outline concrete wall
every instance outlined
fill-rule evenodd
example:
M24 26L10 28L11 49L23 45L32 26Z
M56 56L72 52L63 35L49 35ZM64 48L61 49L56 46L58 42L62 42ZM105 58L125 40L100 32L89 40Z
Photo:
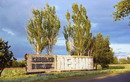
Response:
M93 68L93 57L91 56L70 56L56 55L58 56L54 55L37 55L27 54L25 55L26 63L26 71L27 73L40 72L45 72L43 71L47 72L50 71L48 72L53 71L63 71L78 70L92 70Z
M57 71L73 70L92 70L93 68L93 57L87 56L59 56L59 54L56 58L56 62L57 60L56 64L57 66L56 67Z
M56 71L56 56L55 55L34 55L34 54L27 54L25 55L25 59L26 59L26 73L33 73L34 72L35 73L35 72L44 72L44 71L49 71L50 72L50 71ZM53 62L44 61L45 62L41 61L41 62L38 61L38 62L35 62L32 60L33 59L33 57L43 57L48 59L48 58L54 58L54 61ZM42 67L43 67L43 69L33 69L33 64L42 64L43 66ZM53 68L47 69L47 68L45 68L45 64L51 64L52 66L51 67L53 67ZM47 66L46 67L47 67Z

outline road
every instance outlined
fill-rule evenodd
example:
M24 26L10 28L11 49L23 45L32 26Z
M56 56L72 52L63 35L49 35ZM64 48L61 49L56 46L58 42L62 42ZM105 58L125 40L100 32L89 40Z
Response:
M104 76L91 79L84 79L86 78L82 79L78 79L78 78L67 80L63 79L65 80L56 80L51 82L130 82L130 73L125 73L123 74L116 74Z
M125 73L123 74L115 75L102 78L99 77L99 78L92 79L91 82L130 82L130 73Z

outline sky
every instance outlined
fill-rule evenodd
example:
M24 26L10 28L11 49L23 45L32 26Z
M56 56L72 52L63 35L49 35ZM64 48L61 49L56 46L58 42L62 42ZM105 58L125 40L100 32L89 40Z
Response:
M56 13L60 20L61 24L60 32L59 33L58 40L54 48L54 54L57 55L68 55L65 45L65 40L63 36L63 27L68 24L67 23L65 16L65 14L67 11L67 9L70 13L72 10L72 4L75 3L81 4L86 8L88 17L91 22L92 28L91 26L91 31L93 34L94 37L99 32L106 36L108 35L110 37L111 47L115 53L115 56L120 57L125 57L130 56L130 26L128 26L128 18L124 18L126 19L121 21L115 22L114 19L112 17L112 13L116 10L112 7L118 2L121 0L0 0L0 38L1 38L5 41L9 41L9 45L11 45L11 49L9 50L13 51L14 55L17 59L23 59L25 54L27 53L30 54L35 54L32 47L27 40L27 36L25 28L26 28L28 24L28 20L33 16L32 14L32 10L35 9L42 9L44 8L46 3L47 3L51 6L55 6L56 8ZM46 50L45 52L44 50L42 54L46 54Z

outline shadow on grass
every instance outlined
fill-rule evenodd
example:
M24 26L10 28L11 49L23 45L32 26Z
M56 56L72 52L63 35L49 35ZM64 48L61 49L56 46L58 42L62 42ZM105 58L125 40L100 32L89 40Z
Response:
M125 69L125 66L109 66L109 69Z

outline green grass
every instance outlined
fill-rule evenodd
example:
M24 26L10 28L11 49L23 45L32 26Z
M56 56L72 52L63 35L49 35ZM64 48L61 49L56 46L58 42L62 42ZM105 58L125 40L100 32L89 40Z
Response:
M109 67L109 69L130 69L130 64L110 64ZM101 66L99 65L98 64L98 69L101 70Z
M109 67L109 69L130 69L130 64L111 64Z
M2 82L6 81L4 82L8 81L6 82L10 81L17 82L22 81L26 82L31 81L42 81L54 79L63 78L73 77L80 76L85 76L85 78L90 78L90 76L92 77L96 77L101 75L104 74L114 74L123 73L130 72L130 64L114 64L110 65L109 69L104 70L100 70L100 67L99 65L98 68L99 70L91 71L87 71L71 72L63 72L57 73L59 72L55 73L49 73L49 75L45 76L40 75L42 74L34 74L30 75L32 74L28 75L24 74L25 73L25 69L5 69L2 74L2 77L0 77L0 82Z
M2 71L2 77L1 75L0 80L4 79L9 80L10 79L14 79L18 78L25 77L35 76L37 74L30 75L26 75L25 72L25 68L14 68L12 69L4 69L3 73Z

